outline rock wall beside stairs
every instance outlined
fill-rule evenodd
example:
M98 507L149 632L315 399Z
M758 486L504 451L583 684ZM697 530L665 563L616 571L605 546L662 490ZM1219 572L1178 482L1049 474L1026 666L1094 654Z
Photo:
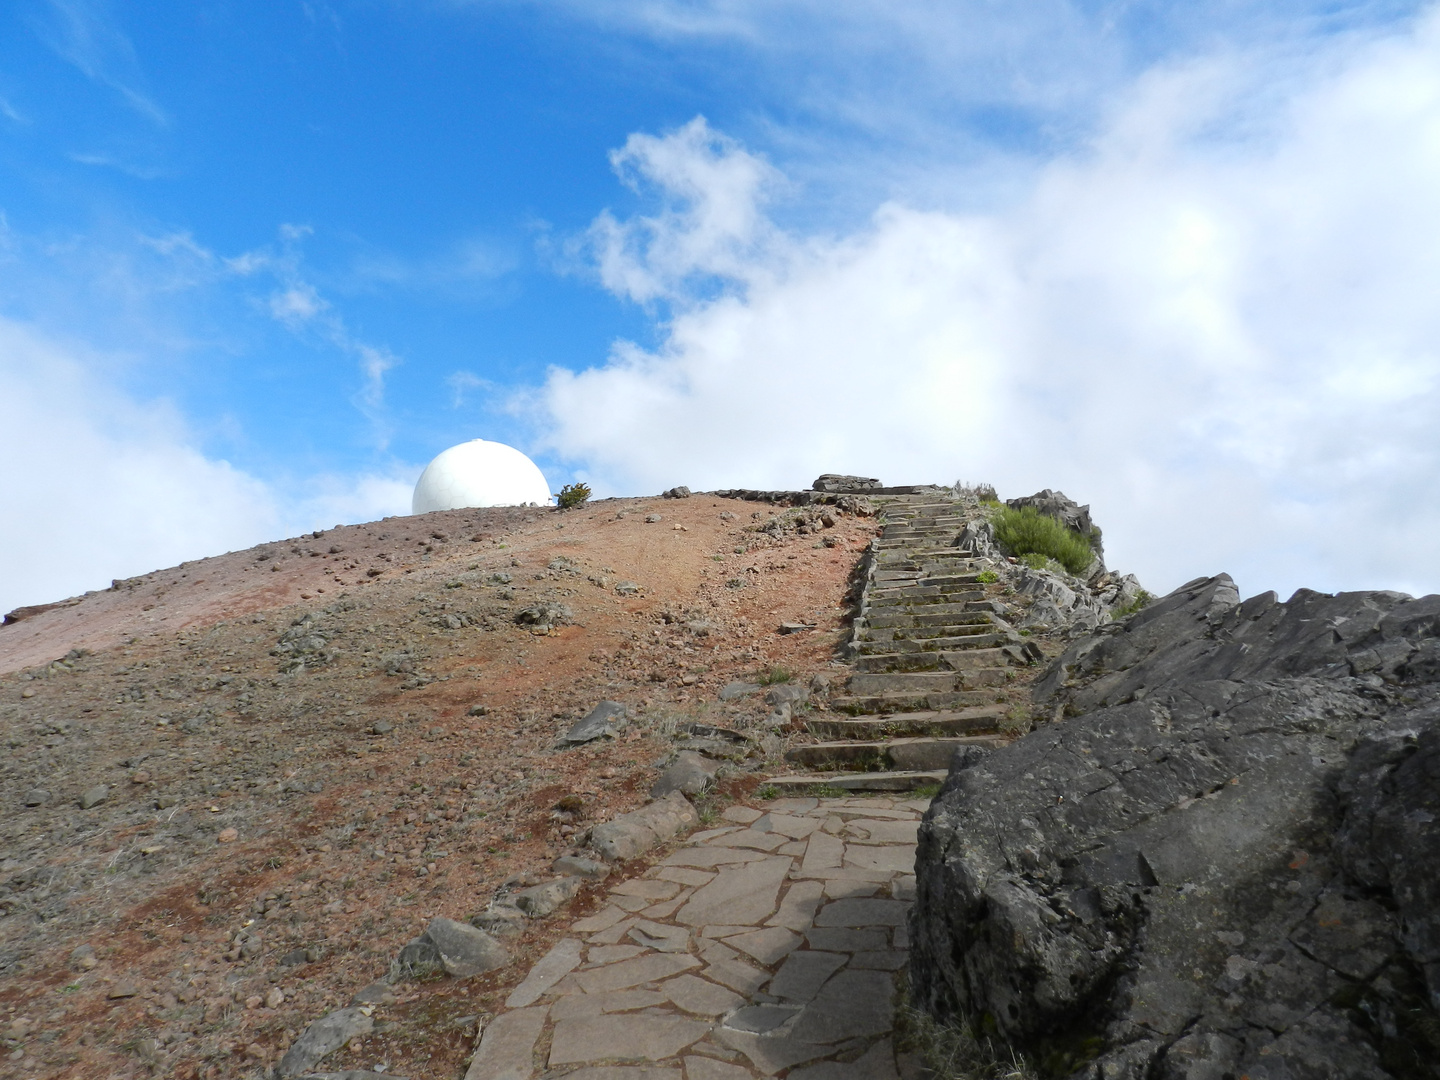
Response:
M917 902L911 919L913 991L918 1001L940 1017L964 1017L1040 1063L1047 1074L1110 1080L1440 1076L1440 622L1440 598L1376 592L1325 595L1304 591L1282 604L1270 593L1241 603L1230 578L1193 581L1140 613L1073 644L1036 686L1037 699L1070 715L998 751L960 756L919 831Z

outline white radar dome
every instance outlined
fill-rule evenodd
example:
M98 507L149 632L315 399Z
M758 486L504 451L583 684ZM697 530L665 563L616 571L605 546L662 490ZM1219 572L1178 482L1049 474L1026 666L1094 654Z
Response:
M412 514L471 507L509 506L529 504L548 505L551 500L549 486L539 468L523 453L507 445L477 438L447 449L429 463L416 485L412 500Z

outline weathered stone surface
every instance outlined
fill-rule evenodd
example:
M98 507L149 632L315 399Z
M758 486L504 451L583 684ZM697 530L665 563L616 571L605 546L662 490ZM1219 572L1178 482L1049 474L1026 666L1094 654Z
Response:
M823 1062L793 1070L788 1075L787 1080L899 1080L893 1047L888 1039L879 1041L854 1062Z
M511 899L516 907L532 918L541 918L546 917L571 900L578 893L582 879L578 877L564 877L521 890L513 894Z
M425 932L402 949L398 962L403 973L421 976L440 968L454 977L467 978L504 965L510 960L506 949L488 933L472 925L441 917L432 919Z
M882 899L852 898L833 901L820 909L815 921L816 927L854 927L903 925L910 905L900 901Z
M530 1080L534 1073L533 1057L536 1043L544 1027L547 1011L544 1007L531 1007L503 1013L497 1017L485 1028L480 1046L471 1061L465 1075L465 1080Z
M921 1002L938 1014L987 1015L1014 1048L1052 1053L1091 1039L1099 1054L1077 1075L1112 1078L1436 1076L1436 1015L1440 757L1439 596L1412 600L1397 593L1319 594L1303 590L1283 605L1270 593L1240 603L1232 581L1223 576L1192 582L1121 623L1073 645L1048 671L1036 690L1041 702L1073 714L1003 749L958 763L920 828L911 982Z
M552 868L556 873L566 876L583 878L589 880L602 880L610 874L610 867L604 863L581 856L569 855L557 858L552 864Z
M805 1002L813 999L827 980L847 962L845 954L810 950L791 952L767 989L770 994L793 1001Z
M791 931L782 927L767 927L767 928L725 938L726 945L740 950L750 955L763 964L772 965L781 959L800 944L801 938Z
M681 1080L682 1072L677 1067L651 1066L596 1066L578 1069L565 1074L565 1080Z
M675 792L691 795L700 794L713 782L719 763L692 751L685 750L678 753L674 761L665 768L650 790L651 797L660 798Z
M531 970L526 977L506 999L506 1007L512 1009L531 1005L567 974L580 964L583 954L583 945L578 939L566 938L557 943Z
M577 973L575 979L586 993L595 994L661 980L699 965L699 961L692 956L680 954L652 954Z
M803 931L812 924L815 911L818 907L823 895L824 887L820 881L796 881L786 892L781 902L779 910L767 921L768 925L787 927L792 930Z
M624 1013L565 1019L556 1022L548 1061L550 1066L610 1059L658 1061L673 1056L705 1035L711 1028L710 1023L677 1017Z
M609 863L633 858L683 829L698 823L698 816L685 797L677 792L592 829L590 844Z
M805 1010L791 1032L794 1038L802 1041L831 1043L859 1036L883 1034L891 1030L894 978L886 972L845 970L833 976Z
M307 1072L323 1058L343 1046L356 1036L369 1033L374 1025L368 1010L357 1007L348 1007L336 1010L313 1022L290 1047L279 1064L279 1072L282 1077L295 1077Z
M626 724L628 717L627 707L622 703L606 700L599 703L583 718L571 727L565 736L563 741L570 744L579 744L592 741L605 736L613 736Z
M775 913L778 889L792 866L790 858L767 858L740 866L723 868L713 882L699 888L676 914L676 921L687 925L726 924L755 925Z
M683 974L660 985L660 990L671 1001L683 1010L701 1016L720 1016L742 1005L745 999L722 986L690 974Z
M713 1058L694 1055L685 1058L685 1069L688 1080L751 1080L751 1073L746 1068L717 1060Z

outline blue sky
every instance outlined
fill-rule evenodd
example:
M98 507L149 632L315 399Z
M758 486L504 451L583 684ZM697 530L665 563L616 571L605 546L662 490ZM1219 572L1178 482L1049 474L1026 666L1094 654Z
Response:
M1434 412L1440 400L1440 22L1429 5L1393 3L941 3L712 0L255 4L19 0L0 11L0 389L13 434L0 471L0 606L50 600L130 573L312 527L406 511L409 486L430 456L467 437L500 438L532 453L554 486L583 477L604 494L646 494L671 486L805 486L818 471L857 470L895 482L991 480L1008 496L1054 486L1094 505L1114 563L1158 589L1225 568L1243 589L1437 588Z

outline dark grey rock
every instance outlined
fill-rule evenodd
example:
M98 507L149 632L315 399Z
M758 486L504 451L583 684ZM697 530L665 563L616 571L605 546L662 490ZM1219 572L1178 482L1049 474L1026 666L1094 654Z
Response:
M387 734L393 730L393 724L386 720L381 719L376 721L371 727L372 733L376 735L383 735Z
M81 809L88 810L106 801L109 793L108 785L100 784L91 787L84 791L79 799L79 805Z
M349 1007L336 1010L309 1025L305 1032L293 1043L280 1062L278 1069L280 1077L290 1078L306 1073L323 1058L341 1047L358 1035L368 1034L373 1028L373 1019L358 1007Z
M883 485L879 479L837 474L823 474L812 483L812 490L825 493L842 494L860 494L879 490Z
M691 490L686 486L681 485L667 490L662 493L662 497L674 499L690 498L692 494Z
M508 951L487 932L471 924L440 917L432 919L425 932L402 949L398 961L401 975L422 976L440 970L457 978L467 978L504 965L509 961Z
M581 744L606 736L614 736L628 721L628 709L623 703L607 700L603 700L571 728L563 738L564 743Z
M718 698L722 701L731 701L758 692L762 687L758 684L736 680L726 684L718 691Z
M1032 507L1040 513L1058 520L1068 528L1088 538L1098 557L1103 562L1103 553L1100 530L1092 522L1089 505L1081 506L1061 492L1045 489L1033 495L1007 500L1006 505L1013 509Z
M641 591L641 587L635 582L627 580L618 582L614 587L615 594L622 596L633 596L638 595Z
M511 903L497 902L488 906L485 910L469 919L469 923L498 939L508 939L516 937L525 929L526 915Z
M555 859L551 868L562 875L590 880L602 880L610 875L610 867L603 862L575 855L568 855Z
M42 806L48 803L51 797L51 793L46 789L37 787L27 791L23 797L23 805L27 807L35 807Z
M570 901L578 893L582 880L578 877L567 876L521 890L513 894L510 898L514 905L531 918L545 918Z
M772 686L766 693L764 699L766 703L772 706L778 706L789 703L792 707L807 703L809 699L809 690L804 686L794 683L785 683Z
M696 811L681 793L670 794L636 810L622 815L591 830L590 845L609 863L631 859L682 830L693 826L699 821Z
M1196 581L1069 648L1037 684L1038 703L1072 715L990 754L959 756L921 828L912 922L912 986L919 1002L938 1015L983 1018L1011 1048L1047 1059L1052 1073L1107 1080L1151 1078L1436 1076L1440 1050L1437 1014L1440 832L1440 681L1429 664L1440 623L1440 598L1370 592L1329 596L1303 590L1283 605L1270 593L1240 603L1232 581L1223 576Z
M667 766L650 790L651 797L660 798L675 792L691 795L701 794L713 782L719 763L709 760L694 751L682 750L671 764Z
M547 602L543 602L525 607L515 614L514 621L519 625L526 626L536 631L544 631L555 627L568 625L573 618L573 613L569 605Z

